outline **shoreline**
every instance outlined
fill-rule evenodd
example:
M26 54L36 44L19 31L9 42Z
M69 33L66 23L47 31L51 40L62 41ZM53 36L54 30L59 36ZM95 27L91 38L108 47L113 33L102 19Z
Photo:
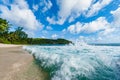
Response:
M34 61L33 56L24 50L22 48L23 45L17 45L5 44L1 44L0 42L0 79L3 80L44 80L48 79L48 73L43 71L39 66L34 63Z
M24 45L20 45L10 44L6 44L0 43L0 48L5 48L18 47L22 47Z

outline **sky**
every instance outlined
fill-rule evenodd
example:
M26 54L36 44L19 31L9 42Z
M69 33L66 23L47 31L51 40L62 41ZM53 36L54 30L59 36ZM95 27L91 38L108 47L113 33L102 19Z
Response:
M10 24L12 24L12 26L11 30L19 26L23 27L25 32L30 36L28 37L49 38L55 39L60 38L64 38L69 40L74 41L78 40L83 41L90 43L120 43L120 0L0 0L0 17L9 21Z

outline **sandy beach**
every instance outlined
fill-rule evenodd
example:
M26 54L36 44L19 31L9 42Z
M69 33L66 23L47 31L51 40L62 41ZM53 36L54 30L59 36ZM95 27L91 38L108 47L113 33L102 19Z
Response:
M43 72L41 68L36 65L33 61L33 59L32 55L31 55L25 51L23 50L21 45L14 45L0 44L0 80L47 80L48 77L46 76L48 76L46 72Z

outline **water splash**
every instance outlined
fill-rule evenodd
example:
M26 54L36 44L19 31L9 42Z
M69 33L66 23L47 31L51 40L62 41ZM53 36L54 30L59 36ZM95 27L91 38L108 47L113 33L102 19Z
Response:
M58 46L24 46L25 51L26 50L35 56L36 60L38 60L41 66L45 69L49 71L51 76L51 80L120 80L120 60L120 48L119 46L115 47L109 46L91 46L84 43L79 42L79 43L74 45Z

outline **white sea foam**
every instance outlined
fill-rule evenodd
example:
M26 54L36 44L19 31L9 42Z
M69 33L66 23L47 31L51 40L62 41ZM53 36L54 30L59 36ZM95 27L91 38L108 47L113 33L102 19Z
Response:
M28 51L35 56L36 59L39 60L42 67L48 70L50 70L51 78L53 80L120 80L120 76L119 78L120 72L120 62L119 64L120 58L120 46L112 47L114 46L92 46L85 44L80 45L79 43L79 45L75 45L57 46L24 46L24 49Z

